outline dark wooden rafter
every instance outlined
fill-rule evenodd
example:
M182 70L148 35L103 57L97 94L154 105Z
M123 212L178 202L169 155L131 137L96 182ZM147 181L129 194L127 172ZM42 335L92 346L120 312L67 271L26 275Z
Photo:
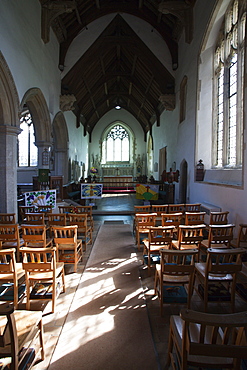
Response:
M76 102L79 112L78 121L82 114L86 122L82 123L88 132L91 132L100 118L111 109L121 102L121 107L129 111L140 123L144 131L148 131L152 124L152 120L156 120L159 125L160 109L159 97L169 93L174 93L174 79L162 64L146 46L120 16L116 16L107 28L77 62L74 66L72 70L67 73L62 82L62 90L64 94L74 94L76 97Z

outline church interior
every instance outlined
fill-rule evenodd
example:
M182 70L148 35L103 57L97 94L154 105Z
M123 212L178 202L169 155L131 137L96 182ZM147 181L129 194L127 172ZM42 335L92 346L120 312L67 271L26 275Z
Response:
M239 264L232 276L241 274L241 283L246 285L244 299L236 299L229 312L229 302L219 309L237 316L233 319L247 329L247 320L243 318L247 297L247 267L243 249L247 247L247 138L246 27L247 0L24 0L0 0L0 175L2 179L0 197L0 260L6 257L5 248L16 248L15 263L21 266L21 276L27 280L28 272L24 272L26 241L20 242L28 232L22 224L28 224L28 214L42 212L42 223L46 223L44 247L59 249L59 230L54 230L58 225L47 226L53 212L60 223L59 213L63 213L65 220L62 228L80 223L75 215L90 209L83 222L87 230L78 244L71 271L64 277L60 269L61 286L69 285L68 291L75 297L84 280L93 269L94 246L104 234L102 226L121 235L122 230L131 230L134 246L129 255L136 255L143 291L143 298L146 302L155 350L145 363L143 356L134 368L139 369L198 368L192 357L184 365L185 357L176 340L178 320L191 322L190 311L180 311L181 307L167 311L159 305L164 295L158 289L163 269L161 245L152 252L150 239L143 239L138 224L150 222L143 232L147 238L151 238L150 228L167 227L164 244L181 251L183 229L187 224L187 213L197 212L203 223L193 215L193 225L201 225L198 252L190 274L199 278L203 275L199 265L209 260L208 250L219 243L213 241L212 215L216 213L228 216L221 224L227 226L232 238L225 242L232 255L225 265ZM49 337L49 355L44 359L43 346L41 342L41 356L44 361L35 366L36 370L55 370L64 366ZM52 292L52 317L59 321L56 305L64 316L71 315L71 307L67 306L68 294L65 289L56 301ZM83 369L114 369L115 361L108 367L104 364L103 349L99 356L102 365L96 364L88 341L85 348L90 359ZM1 226L7 223L17 224L18 246L2 238ZM197 312L207 312L205 286L202 294L205 305L198 302L190 291L191 282L187 281L189 298L192 294L191 307ZM3 313L11 321L19 309L25 311L29 304L18 304L17 297L13 298L14 312L3 308ZM241 350L233 360L233 369L247 369ZM62 259L54 254L55 263L62 263L66 271L72 259L72 252ZM45 340L46 345L52 320L43 315ZM60 348L66 341L66 319L61 325ZM156 222L144 221L139 212L145 214L155 213ZM181 213L177 226L172 226L174 219L164 220L172 213ZM236 286L239 282L233 278L231 289L231 300L235 299ZM2 271L0 262L0 289L3 278L8 284L6 270ZM11 351L12 362L17 361L15 369L20 365L20 360L13 360L17 341L12 338L15 344ZM246 338L241 338L239 347L246 350ZM33 315L40 333L41 318ZM1 219L8 214L14 216L14 222ZM70 368L79 368L80 355ZM79 304L74 311L80 313L86 315ZM119 370L132 368L127 364L119 366ZM213 320L217 322L217 312L213 309ZM176 348L179 360L171 354ZM233 251L239 251L239 257L233 257ZM40 312L37 303L32 312ZM112 280L119 280L111 270ZM17 276L12 282L17 290ZM68 353L65 363L72 361ZM161 327L167 332L162 338ZM172 229L173 236L171 241L168 236ZM198 281L197 291L203 285ZM133 361L137 361L133 350ZM207 363L206 369L214 364ZM195 211L192 205L199 205Z

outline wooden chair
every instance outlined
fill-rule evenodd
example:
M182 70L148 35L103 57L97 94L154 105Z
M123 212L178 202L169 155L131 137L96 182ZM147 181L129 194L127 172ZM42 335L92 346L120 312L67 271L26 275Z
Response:
M195 311L188 309L181 309L180 316L172 315L170 319L170 325L168 347L168 355L165 369L169 369L171 363L173 369L179 369L183 370L192 368L201 369L211 368L241 370L241 359L245 359L247 350L246 339L247 323L246 316L246 312L242 312L229 314L212 314Z
M182 224L183 218L183 213L181 212L177 212L179 213L163 214L162 212L161 217L161 225L162 227L167 226L171 226L171 225L175 227L174 235L174 239L177 238L177 233L179 225Z
M202 243L201 244L201 249L207 249L211 247L214 248L230 248L230 245L233 238L233 232L235 225L231 224L227 224L225 225L209 225L209 232L208 239L203 239Z
M76 272L78 263L82 260L83 256L82 245L82 240L77 238L77 232L78 226L74 225L72 226L55 226L51 228L54 233L54 242L56 246L57 250L57 258L59 262L64 262L64 264L74 264L74 272Z
M68 206L70 205L65 205L67 206L58 206L59 212L59 213L63 213L67 214L70 213L74 213L76 212L76 208L78 208L72 205Z
M247 224L240 224L237 238L233 238L231 242L230 243L231 247L237 248L242 247L240 248L245 248L247 251Z
M87 215L86 213L80 213L78 214L69 214L69 225L76 225L78 226L77 233L77 237L82 240L83 250L84 251L86 251L86 246L92 244L92 229L90 225L88 224Z
M210 212L210 218L209 225L224 225L228 224L228 216L229 212L227 211L223 211L225 212Z
M20 237L20 228L18 224L0 224L0 240L2 243L2 247L3 249L8 248L13 248L13 246L16 250L17 261L20 261L20 247L24 246L24 242L23 238Z
M149 230L148 234L148 238L143 241L144 247L143 252L143 256L145 262L145 259L147 264L149 273L150 275L150 270L152 265L156 265L155 264L160 262L160 252L159 254L160 249L165 248L170 249L172 248L172 244L174 228L173 226L167 226L163 227L151 227Z
M34 206L19 206L20 222L21 223L25 221L25 217L26 213L32 213L36 212L36 207Z
M47 213L47 224L49 227L56 226L66 226L66 214L62 213Z
M5 357L7 367L3 367L13 370L24 369L23 364L29 362L29 366L24 368L29 369L37 362L45 359L45 355L43 334L42 311L14 310L14 307L8 303L4 303L0 305L0 356ZM10 365L7 365L8 361Z
M198 249L182 250L175 250L161 249L160 252L161 258L160 265L156 265L155 279L154 286L155 293L158 297L160 302L160 311L163 316L163 307L164 303L172 303L187 304L188 309L190 307L191 299L193 292L195 265L195 260L198 254ZM184 286L187 285L187 291L186 293Z
M199 259L200 257L201 243L203 239L203 232L206 226L207 225L180 225L178 228L178 240L173 240L172 243L172 247L176 249L182 250L191 249L198 249L199 252L198 257Z
M44 213L46 215L48 213L52 213L53 208L52 205L38 205L37 208L37 212L40 213Z
M16 224L17 222L16 218L16 214L14 213L0 213L0 224Z
M183 204L169 204L168 207L168 213L184 213L185 205Z
M14 307L17 308L19 301L24 298L25 292L25 277L25 272L22 267L22 264L16 262L15 253L15 248L10 248L8 249L0 250L0 281L1 285L0 290L1 294L0 295L0 300L8 301L12 301L14 303Z
M161 225L161 218L162 220L161 214L163 213L167 213L168 211L168 205L152 205L151 208L151 212L153 213L157 213L156 222L156 226Z
M151 213L151 205L143 205L139 206L134 206L134 213L133 230L133 234L137 233L136 232L136 214L140 214L142 213L146 214L147 213Z
M47 227L44 225L29 225L23 224L21 225L22 229L22 237L24 241L24 247L34 248L46 248L50 246L52 246L52 242L53 242L52 238L47 238Z
M136 243L138 247L138 250L140 250L141 238L142 235L148 236L147 235L149 231L150 227L154 227L156 223L156 218L157 214L155 213L141 213L135 215L135 220L136 238Z
M205 224L205 222L204 220L206 212L185 212L185 225L196 225Z
M227 299L231 301L231 309L234 313L235 305L235 297L237 273L241 272L242 266L242 255L247 252L244 248L237 248L231 249L227 248L223 249L219 248L208 248L207 253L207 258L206 262L199 262L195 264L196 270L196 276L198 283L197 291L199 295L204 301L204 310L206 313L209 300L214 301L219 301ZM222 293L227 289L225 295Z
M185 205L184 203L184 211L187 212L200 212L201 208L201 203L194 203L190 204L186 203Z
M92 214L93 207L91 206L77 206L76 209L75 213L78 214L82 213L87 214L87 218L88 224L92 231L93 231L94 227L93 212Z
M36 225L45 225L45 214L43 213L26 213L24 222L25 224Z
M43 249L45 248L27 248L23 247L21 251L23 259L22 267L25 272L26 290L26 309L30 310L30 302L32 299L45 300L52 300L52 314L55 310L57 296L59 295L60 291L65 292L65 285L64 262L56 262L56 248L54 247Z

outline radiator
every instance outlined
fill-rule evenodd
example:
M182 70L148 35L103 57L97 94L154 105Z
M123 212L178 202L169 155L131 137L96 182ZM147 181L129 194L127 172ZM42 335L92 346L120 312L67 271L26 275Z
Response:
M207 203L202 203L201 206L201 210L202 212L206 212L205 217L205 223L208 224L209 224L210 218L210 212L221 212L221 207L217 206Z

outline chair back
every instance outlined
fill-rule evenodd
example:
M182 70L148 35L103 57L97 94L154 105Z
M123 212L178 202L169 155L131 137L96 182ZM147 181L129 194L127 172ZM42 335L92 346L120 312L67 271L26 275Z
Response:
M151 210L152 213L157 213L157 217L161 217L162 212L163 213L167 213L168 211L168 206L167 204L165 205L152 205Z
M183 213L181 212L177 212L179 213L162 213L161 216L161 222L162 226L168 226L172 225L177 227L181 224L183 216Z
M22 229L22 237L24 241L24 246L27 247L32 247L36 246L37 247L41 247L41 246L45 248L47 243L46 236L46 226L44 225L35 225L23 224L21 225Z
M54 235L54 244L55 242L57 248L60 246L58 245L75 244L76 246L77 240L77 234L78 226L76 225L71 225L67 226L54 226L50 229L53 231Z
M25 224L36 225L45 225L45 214L43 213L26 213L24 222Z
M169 275L175 278L177 277L188 276L189 280L194 278L195 264L195 260L198 254L198 249L178 250L174 250L160 249L161 261L161 271L163 275Z
M80 213L76 214L69 214L69 225L76 225L78 226L78 230L77 232L81 231L86 230L87 226L87 214L85 213Z
M16 214L14 213L0 213L0 224L16 224Z
M139 213L137 214L136 215L136 227L138 228L139 232L140 230L150 228L151 226L155 226L157 214L155 213Z
M207 248L207 256L205 273L206 279L211 273L216 279L216 276L222 277L222 275L229 275L227 274L233 275L241 271L242 267L242 257L247 251L243 248L231 248L233 249L225 248ZM232 289L236 289L233 286Z
M199 249L201 243L203 239L203 230L205 229L206 225L180 225L178 228L178 246L180 250L186 246L188 247L195 248L195 244Z
M171 249L172 243L173 238L174 228L173 226L166 226L164 227L150 227L148 235L148 239L149 247L153 246L157 247L157 249L163 246L165 247L165 246L169 249Z
M47 213L47 222L48 226L57 226L55 225L62 226L66 226L66 214L64 213Z
M3 243L14 242L20 245L20 229L18 224L0 224L0 239Z
M209 247L215 247L213 248L219 247L223 247L225 246L230 247L230 242L232 241L233 237L233 232L235 225L233 224L226 224L224 225L209 225L209 229L208 244Z
M31 278L31 273L35 273L35 280L37 280L37 274L46 274L50 272L55 272L56 268L56 248L53 247L49 248L30 248L22 247L21 251L23 259L22 265L26 275L26 280Z
M70 206L66 205L68 206L58 206L59 212L60 213L66 213L64 214L73 213L77 213L77 207L72 205Z
M211 367L213 363L219 368L223 368L240 369L241 359L245 359L247 347L246 341L247 323L246 317L247 312L242 312L227 314L213 314L185 309L181 309L180 316L183 322L183 328L181 331L181 349L182 355L180 359L184 360L184 364L180 364L181 368L187 368L186 364L191 365L196 364L196 367Z
M140 206L134 206L134 213L137 214L143 213L147 213L151 212L151 205L144 205Z
M37 212L42 213L44 213L46 215L48 212L51 213L53 209L53 206L51 205L38 205L37 208Z
M19 206L19 210L20 214L21 222L24 222L25 218L25 214L28 213L32 213L36 212L36 207L34 206Z
M184 213L185 205L183 204L169 204L168 207L168 213Z
M210 218L209 225L224 225L228 224L228 217L229 211L226 211L222 212L210 212Z
M185 212L185 225L196 225L205 224L205 222L204 220L206 212Z
M201 208L201 203L197 203L189 204L187 202L184 206L184 211L187 212L200 212Z

